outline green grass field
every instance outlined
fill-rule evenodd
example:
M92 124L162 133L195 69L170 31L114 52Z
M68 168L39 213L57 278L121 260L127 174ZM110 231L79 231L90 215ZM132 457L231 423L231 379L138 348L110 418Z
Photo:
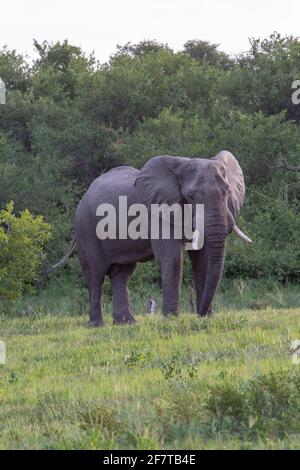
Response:
M19 317L0 316L0 339L5 340L7 349L7 364L0 367L0 448L9 449L179 449L300 448L300 365L293 365L289 349L291 340L300 339L300 308L280 309L269 308L262 310L232 310L220 311L211 319L198 319L196 315L184 314L178 318L163 319L159 314L153 316L137 315L137 324L130 326L112 326L110 317L106 313L106 326L100 329L88 329L86 316L35 314Z

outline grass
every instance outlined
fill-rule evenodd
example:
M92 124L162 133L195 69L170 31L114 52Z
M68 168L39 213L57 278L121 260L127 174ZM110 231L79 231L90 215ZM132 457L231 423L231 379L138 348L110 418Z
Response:
M227 279L223 277L214 305L215 311L243 311L247 309L259 310L269 308L300 308L300 296L299 285L290 283L283 285L271 278L266 278L259 280ZM59 276L51 278L50 284L36 296L29 295L7 307L7 314L11 316L56 315L78 316L88 310L88 292L77 280L81 278L78 272L78 276L71 279ZM147 299L152 296L156 299L158 311L161 309L161 292L157 285L150 287L141 279L137 279L138 273L129 288L134 311L144 313L146 309ZM190 291L187 286L182 288L181 305L182 311L190 312ZM109 282L106 278L104 286L104 305L107 313L111 311L111 291ZM195 294L193 294L193 302L195 305Z
M177 318L164 319L158 314L154 316L137 315L137 324L130 326L112 326L110 316L106 313L106 326L100 329L87 329L87 316L69 315L50 315L42 295L40 309L37 302L25 316L0 316L0 338L5 340L7 348L7 365L0 365L0 448L7 449L243 449L291 449L300 448L300 367L292 363L289 349L291 340L300 339L300 308L282 308L232 309L218 307L219 312L211 319L198 319L196 315L184 314ZM279 299L284 303L290 294L284 292ZM243 295L237 290L237 297Z

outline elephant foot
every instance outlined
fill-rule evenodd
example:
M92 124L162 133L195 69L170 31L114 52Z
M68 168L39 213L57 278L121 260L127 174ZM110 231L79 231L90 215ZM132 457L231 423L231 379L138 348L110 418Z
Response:
M214 311L211 305L207 311L203 312L199 312L198 315L200 317L210 317L214 315Z
M177 317L179 316L179 312L172 312L174 311L170 312L163 313L163 315L165 318L172 317Z
M136 323L136 321L134 317L129 313L123 313L125 314L114 315L113 318L113 323L117 325L126 324L132 324Z
M209 307L207 315L209 316L213 316L214 315L214 311L212 306L210 306L210 309Z
M103 326L103 321L97 320L89 320L88 325L86 325L90 328L94 328Z

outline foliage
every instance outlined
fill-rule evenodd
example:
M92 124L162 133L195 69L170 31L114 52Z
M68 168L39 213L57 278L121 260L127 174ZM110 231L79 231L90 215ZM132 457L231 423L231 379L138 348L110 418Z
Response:
M233 61L228 55L223 52L218 51L218 45L214 44L210 44L208 41L194 40L188 40L184 45L184 50L193 58L198 61L202 64L205 63L208 65L220 66L225 69L233 66Z
M50 238L50 225L44 221L42 216L33 217L28 210L22 211L18 218L13 212L13 203L9 203L5 209L0 211L0 300L11 299L16 299L24 292L33 291L33 284L37 279L40 268L45 258L44 248L45 244Z
M287 171L281 165L286 159L292 167L299 165L300 137L299 126L300 106L293 105L291 98L293 81L299 77L300 40L274 33L267 39L251 39L248 51L236 57L230 57L218 49L217 45L201 40L189 40L180 52L175 52L166 44L150 41L120 46L107 63L99 64L93 55L88 56L79 48L65 41L53 43L34 41L37 57L31 64L24 56L5 48L0 51L0 75L7 84L7 104L0 107L0 207L4 208L9 200L13 200L18 211L28 208L32 214L42 214L53 226L53 241L47 248L48 262L60 258L71 237L73 215L80 198L95 177L114 166L126 164L140 168L147 159L157 154L170 154L197 157L210 157L225 147L236 155L243 169L247 187L246 202L238 223L255 240L251 247L242 246L239 241L230 240L225 272L230 277L258 277L271 275L282 281L286 279L299 280L299 224L300 172ZM136 284L159 282L159 277L151 265L144 265L142 282L136 277ZM186 262L185 279L190 279L190 267Z
M251 379L237 384L232 384L228 380L221 384L215 384L211 386L204 406L210 419L215 420L217 432L223 431L246 436L250 438L256 436L272 435L284 438L286 426L288 426L290 432L299 432L298 413L300 406L299 394L300 390L299 373L284 368L264 375L260 373Z

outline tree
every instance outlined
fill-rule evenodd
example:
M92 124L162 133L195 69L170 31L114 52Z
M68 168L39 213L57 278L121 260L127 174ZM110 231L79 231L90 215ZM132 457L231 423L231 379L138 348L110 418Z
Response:
M18 91L24 92L27 90L30 84L30 68L24 57L16 52L15 50L10 50L5 46L0 52L0 77L4 82L6 86L7 91L20 90Z
M117 55L128 54L133 56L140 57L150 52L153 53L161 51L161 50L172 51L170 47L166 44L159 43L155 40L145 40L133 45L129 42L123 46L117 45Z
M34 39L34 45L40 57L35 61L34 67L35 77L33 88L35 96L52 96L57 100L62 100L67 97L73 98L76 94L76 87L81 78L82 74L90 72L96 64L96 62L93 54L86 57L81 48L69 44L67 40L62 42L50 43L46 41L40 44Z
M233 66L234 62L226 53L218 51L219 44L212 44L207 41L199 40L188 40L184 45L184 51L201 64L206 64L212 66L217 66L222 68L227 69Z

